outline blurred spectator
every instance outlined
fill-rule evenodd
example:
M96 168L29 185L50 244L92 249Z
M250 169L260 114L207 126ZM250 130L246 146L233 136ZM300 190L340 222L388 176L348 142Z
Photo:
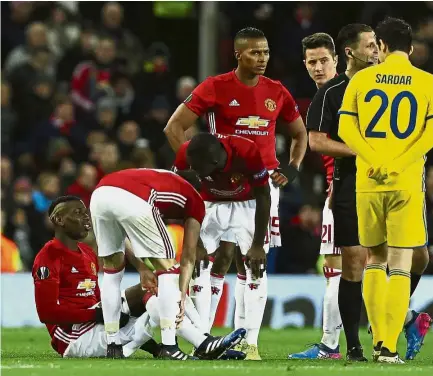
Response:
M131 160L133 165L130 167L139 168L156 168L154 155L149 147L148 141L145 139L138 139L136 146L133 150L131 156Z
M1 114L0 112L1 119L1 145L2 153L10 156L13 149L12 142L12 138L17 122L17 116L14 110L11 105L10 98L10 87L7 82L1 81Z
M0 172L1 184L1 197L2 203L7 201L11 198L12 192L13 173L13 169L11 161L8 156L2 155L1 158L1 168Z
M33 125L48 118L52 112L52 105L51 101L54 93L54 83L51 77L45 74L46 68L49 64L50 54L49 50L45 47L32 50L29 61L17 67L10 73L9 80L13 92L12 104L18 115L18 121L17 138L23 138L31 130Z
M98 41L91 26L87 22L82 29L78 41L64 52L64 57L59 61L57 72L58 72L57 77L60 82L68 82L68 85L74 70L77 65L82 62L92 60L94 54L94 50Z
M117 110L117 115L116 124L118 125L128 120L134 120L138 122L142 121L144 113L143 105L138 97L137 97L129 76L120 71L116 71L111 78L111 85L113 88Z
M100 152L97 157L97 183L103 177L108 174L117 171L119 166L119 148L115 142L108 142L103 144Z
M143 60L143 51L140 41L129 30L122 28L122 24L124 16L124 10L121 4L116 2L108 2L103 7L101 13L101 33L108 35L116 42L117 52L117 59L126 70L127 73L132 75L137 73L141 69L141 65Z
M34 49L44 48L48 48L47 43L47 27L42 23L37 22L30 24L26 30L26 44L18 46L10 52L5 62L4 69L6 74L10 74L14 69L28 62L30 59L31 54ZM55 63L51 58L44 68L43 72L47 75L53 78L55 77Z
M197 81L193 78L188 76L184 76L178 79L177 83L176 96L178 104L179 104L183 103L185 99L189 96L197 85Z
M51 12L51 17L47 24L48 29L47 38L49 47L58 62L62 58L66 50L70 48L78 39L80 35L80 30L79 26L71 21L71 16L67 10L60 4L55 5Z
M57 175L53 173L48 172L44 172L39 175L38 180L38 189L33 191L32 197L36 210L41 213L45 213L48 209L51 203L60 193L60 181Z
M100 99L97 103L97 108L95 122L91 128L96 130L103 131L109 139L116 139L116 127L117 109L114 98L108 97Z
M25 43L25 29L30 19L34 3L26 1L8 1L9 11L10 11L8 15L6 9L3 9L4 2L2 5L2 20L1 41L2 61L16 47Z
M281 233L282 237L282 241L285 245L284 249L280 249L277 259L276 273L315 273L317 260L319 255L321 228L321 212L319 208L308 205L304 205L300 210L298 216L294 217L289 224L280 224Z
M6 225L7 217L5 210L1 210L0 228L1 242L1 263L0 261L1 269L1 273L14 273L20 271L22 268L22 264L18 248L16 244L12 240L7 238L3 233L4 226Z
M83 163L79 168L77 178L74 183L67 188L66 194L71 195L77 196L82 200L87 207L90 205L90 199L94 189L97 184L97 172L96 168L92 165L88 163Z
M123 160L130 160L131 154L135 147L136 143L140 136L140 131L139 127L137 123L133 121L127 121L120 126L118 130L117 137L120 155Z
M93 60L79 64L74 71L71 84L72 98L75 105L83 114L89 114L94 110L96 101L100 98L108 95L112 95L112 90L109 82L113 67L113 63L116 55L116 49L113 40L109 38L101 38L98 42L95 52L95 56ZM79 112L76 117L79 119Z

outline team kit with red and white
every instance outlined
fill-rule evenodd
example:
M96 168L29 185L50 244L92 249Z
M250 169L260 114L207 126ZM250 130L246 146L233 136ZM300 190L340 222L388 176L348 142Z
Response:
M123 252L125 245L125 237L129 237L135 257L175 259L174 247L164 225L164 219L184 219L191 216L201 224L200 237L208 253L214 253L221 241L236 243L244 256L252 245L254 233L255 200L251 193L253 187L269 184L271 200L269 227L264 246L266 251L271 247L281 246L278 211L280 191L269 176L279 167L275 148L276 140L275 129L278 118L289 124L300 117L297 105L288 90L279 82L260 75L257 85L253 87L243 84L234 71L204 80L184 102L185 106L197 115L206 117L209 131L219 139L228 155L226 166L220 174L203 178L200 193L173 172L162 170L140 169L125 170L102 178L93 195L90 209L99 252ZM100 294L97 281L98 259L85 243L79 245L79 255L66 249L54 239L45 246L36 259L33 270L35 285L45 285L37 290L36 299L39 316L49 322L51 317L63 316L63 324L47 324L54 349L63 356L86 356L85 342L97 347L97 356L104 356L106 345L105 333L101 325L97 331L94 314L90 308L100 304ZM237 293L244 297L236 301L236 311L235 326L246 328L252 344L256 345L267 299L266 277L255 279L248 270L246 279L238 281ZM137 348L151 337L147 329L149 318L144 316L130 322L120 330L120 344ZM192 325L210 333L215 313L203 324L191 304L186 315ZM173 171L189 168L186 155L187 142L179 149ZM119 227L107 212L114 213L123 220L124 228ZM172 304L179 301L179 291L172 288ZM143 221L128 221L132 213L137 217L141 212ZM58 248L62 249L63 259L54 255ZM327 249L333 249L331 237L326 243ZM161 300L160 311L166 310ZM178 276L169 280L178 283ZM176 265L174 275L179 273Z

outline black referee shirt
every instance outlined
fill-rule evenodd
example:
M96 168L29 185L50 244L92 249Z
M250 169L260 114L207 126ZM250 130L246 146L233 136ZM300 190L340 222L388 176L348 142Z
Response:
M342 142L338 135L339 116L338 112L341 107L345 91L350 79L344 74L340 74L329 81L317 91L312 101L307 114L306 126L308 130L318 131L328 134L330 138L336 141ZM356 171L356 157L344 157L342 158L335 158L334 173L334 178L338 178L348 174L353 175Z

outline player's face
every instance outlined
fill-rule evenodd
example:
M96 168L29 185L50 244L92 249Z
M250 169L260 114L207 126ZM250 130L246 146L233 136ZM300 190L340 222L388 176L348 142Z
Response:
M336 75L337 60L335 56L334 58L328 49L324 47L320 47L313 49L307 49L305 53L305 58L304 62L308 72L310 76L314 81L319 88Z
M86 238L91 228L91 223L87 208L82 201L70 201L66 209L63 218L63 226L64 230L68 236L75 240L80 240Z
M218 163L216 159L208 158L188 158L191 169L193 170L202 178L208 177L214 173L217 167Z
M260 39L250 39L246 40L246 48L239 53L238 57L239 65L246 70L250 71L253 75L262 75L264 74L270 57L270 53L268 44L267 39L264 38Z
M364 32L360 34L358 46L355 52L355 56L361 58L361 60L369 61L369 64L366 64L367 66L372 65L377 65L379 58L378 52L379 54L376 38L374 32ZM360 60L356 60L357 63L360 63Z

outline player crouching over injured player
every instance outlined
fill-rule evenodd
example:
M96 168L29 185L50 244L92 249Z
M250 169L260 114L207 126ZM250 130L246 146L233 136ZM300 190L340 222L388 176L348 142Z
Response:
M200 235L202 243L197 248L197 261L205 260L219 247L221 239L230 234L231 242L239 244L244 259L246 270L246 286L244 294L246 339L248 346L246 350L247 360L260 360L257 345L258 337L267 298L266 253L269 249L269 243L265 244L268 228L271 201L268 172L263 162L257 145L249 140L238 136L200 133L181 146L176 156L174 170L186 178L195 178L201 182L200 193L206 204L206 212ZM207 317L202 317L202 331L208 331L212 327L214 315L210 317L209 310ZM199 285L198 276L194 284ZM197 308L199 302L195 298Z
M45 323L52 339L51 343L54 350L64 357L105 357L107 350L107 337L105 332L102 311L100 307L100 292L98 284L98 267L97 248L81 242L89 236L91 225L86 206L77 196L63 196L54 201L47 212L55 228L55 237L44 246L37 256L33 268L33 275L35 286L35 297L38 314L41 322ZM153 285L152 292L145 293L140 284L122 291L122 311L119 325L120 329L119 333L124 355L129 358L138 348L150 352L154 357L181 360L191 358L179 351L174 357L165 352L163 346L156 343L152 338L152 329L161 323L158 297L152 294L156 288L156 278L139 259L135 258L127 243L126 252L128 259L139 272L143 285ZM177 331L178 335L193 344L196 349L194 359L217 359L223 356L233 359L243 358L245 354L237 354L231 350L232 357L228 357L226 351L243 338L246 330L238 330L224 337L213 337L200 332L193 323L199 321L198 314L194 309L192 301L186 298L185 316Z

